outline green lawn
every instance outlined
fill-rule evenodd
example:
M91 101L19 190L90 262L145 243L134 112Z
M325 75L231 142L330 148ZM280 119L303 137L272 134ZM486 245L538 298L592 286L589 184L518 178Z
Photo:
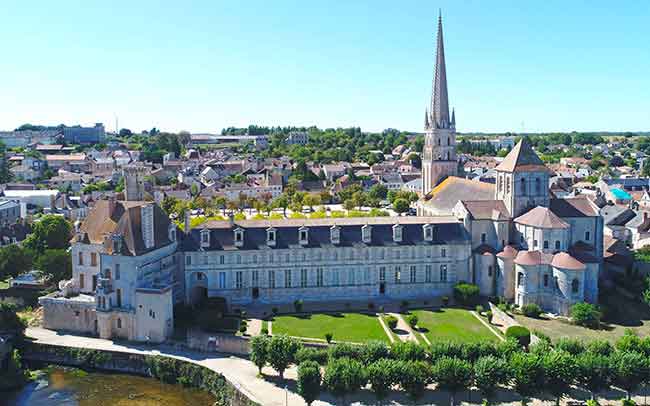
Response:
M469 342L492 341L497 341L498 337L471 314L468 310L452 308L444 308L437 311L425 310L412 311L418 316L418 326L430 342L439 341Z
M317 314L278 316L274 317L272 324L272 332L274 335L281 334L286 334L291 336L313 338L324 340L325 333L333 333L333 341L344 341L360 343L371 340L390 341L380 324L375 314L349 313L343 313L327 314L319 313Z
M607 308L602 329L591 329L571 324L565 320L555 319L536 319L518 315L514 316L517 321L532 331L537 330L547 335L554 341L562 337L575 338L587 342L599 339L605 339L614 343L628 328L636 332L639 336L644 337L650 335L650 310L648 306L638 301L629 300L615 293L601 295L601 305Z
M8 279L6 280L0 280L0 289L7 289L9 288L9 284Z

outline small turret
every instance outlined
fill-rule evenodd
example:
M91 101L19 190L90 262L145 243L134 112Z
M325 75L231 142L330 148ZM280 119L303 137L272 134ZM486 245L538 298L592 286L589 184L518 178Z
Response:
M430 125L428 109L425 109L425 113L424 130L429 129Z

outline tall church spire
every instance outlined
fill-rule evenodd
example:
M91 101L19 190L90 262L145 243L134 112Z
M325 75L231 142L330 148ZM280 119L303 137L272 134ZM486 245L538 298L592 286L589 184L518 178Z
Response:
M449 128L450 121L449 114L449 109L447 85L446 70L443 39L442 18L440 11L438 22L437 45L436 64L432 89L431 104L431 109L432 125L438 128Z

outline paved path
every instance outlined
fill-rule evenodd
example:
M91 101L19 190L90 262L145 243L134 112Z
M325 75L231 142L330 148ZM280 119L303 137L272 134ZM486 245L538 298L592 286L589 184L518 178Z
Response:
M248 320L247 331L247 335L251 336L256 336L260 334L263 325L263 321L259 319L255 318Z

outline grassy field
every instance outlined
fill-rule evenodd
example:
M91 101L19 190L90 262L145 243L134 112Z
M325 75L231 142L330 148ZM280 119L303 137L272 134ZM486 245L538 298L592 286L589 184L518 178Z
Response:
M639 336L644 337L650 335L650 311L645 304L629 300L618 295L612 294L601 298L601 302L607 309L602 328L596 330L570 324L566 321L554 319L537 319L526 317L522 315L515 315L515 319L532 331L537 330L547 335L554 341L560 338L567 337L580 339L586 342L598 339L605 339L614 343L628 328L636 332Z
M325 333L333 333L333 341L344 341L360 343L371 340L390 341L380 324L375 314L347 313L323 314L317 314L278 316L274 317L272 324L272 332L274 335L281 334L286 334L291 336L312 338L324 340Z
M472 342L486 341L498 341L497 336L485 326L472 314L468 310L462 309L444 308L437 311L423 310L413 311L418 317L418 326L430 342L439 341Z

